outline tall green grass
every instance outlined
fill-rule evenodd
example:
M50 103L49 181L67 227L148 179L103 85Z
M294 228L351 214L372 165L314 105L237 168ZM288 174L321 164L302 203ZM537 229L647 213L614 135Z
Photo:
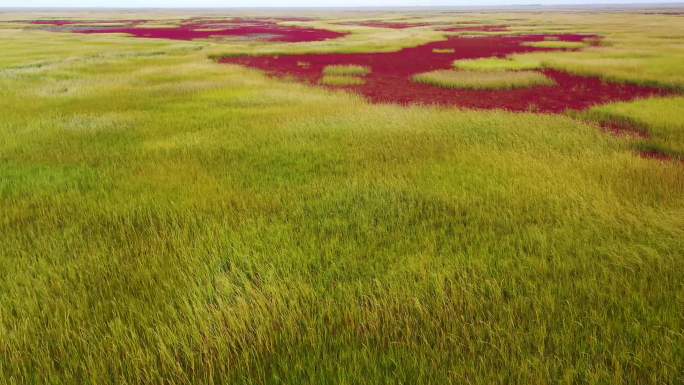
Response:
M268 78L257 72L204 60L213 47L196 53L180 44L110 37L105 53L91 44L101 38L24 33L0 38L0 232L0 384L427 384L450 383L487 384L677 384L684 371L684 286L684 167L635 157L630 145L569 117L366 104L357 97Z

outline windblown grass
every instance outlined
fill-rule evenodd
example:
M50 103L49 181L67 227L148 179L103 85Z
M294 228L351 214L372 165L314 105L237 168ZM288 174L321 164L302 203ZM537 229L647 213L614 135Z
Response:
M439 70L418 74L413 76L413 80L417 82L445 88L472 89L487 90L506 89L523 88L537 86L549 86L555 84L553 80L538 72L532 71L466 71L444 70Z
M684 371L684 288L684 166L637 158L629 144L566 116L468 111L366 104L356 96L269 78L257 72L205 60L210 52L240 52L368 49L414 43L432 35L417 28L414 37L381 30L348 40L287 47L246 43L224 46L0 29L0 380L1 384L451 384L678 384ZM609 19L611 28L624 28L631 16L517 13L502 15L489 13L472 16L439 14L434 20L521 18L542 28L598 29ZM669 58L670 68L631 74L610 66L606 72L641 81L663 73L662 84L676 84L678 63ZM679 115L673 102L642 119L669 125ZM662 25L661 19L636 18L635 29ZM633 66L637 70L655 62L644 59ZM677 56L673 48L657 57Z
M364 76L370 73L371 71L369 67L358 65L327 65L323 70L323 74L329 76Z
M535 70L541 68L541 63L533 60L518 60L498 58L485 58L481 59L458 60L454 62L454 68L469 71L512 71Z

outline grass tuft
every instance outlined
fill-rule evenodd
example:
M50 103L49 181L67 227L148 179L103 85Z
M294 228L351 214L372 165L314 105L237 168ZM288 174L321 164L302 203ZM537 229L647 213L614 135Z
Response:
M356 76L334 75L325 75L320 79L319 83L323 85L334 86L354 86L361 85L365 84L365 79Z
M417 82L445 88L486 90L507 89L521 88L537 86L550 86L556 84L553 80L538 72L530 71L493 71L489 72L481 71L468 71L438 70L414 75L413 80Z
M327 65L323 70L323 74L327 76L331 75L334 76L364 76L370 73L371 71L369 67L358 65Z
M358 65L328 65L323 70L323 77L320 79L319 83L323 85L334 86L356 86L365 84L363 77L370 73L371 71L369 67Z
M512 71L535 70L541 68L541 62L534 60L519 60L496 58L485 58L481 59L475 59L459 60L454 62L454 68L462 70L475 71Z
M451 54L455 52L456 51L452 48L446 48L442 49L438 48L436 48L432 50L433 53L438 54Z

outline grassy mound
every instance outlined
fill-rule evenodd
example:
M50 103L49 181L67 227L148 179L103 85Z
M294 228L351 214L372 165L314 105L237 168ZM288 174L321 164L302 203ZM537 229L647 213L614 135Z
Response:
M450 48L446 48L440 49L441 48L436 48L432 50L433 53L440 54L450 54L455 52L455 50Z
M445 88L486 90L522 88L536 86L548 86L556 84L553 80L540 73L532 71L466 71L438 70L420 74L414 76L413 80L417 82Z
M340 76L365 76L371 72L370 68L364 66L358 65L328 65L323 70L323 74L327 76L327 75Z
M539 69L542 66L540 62L533 60L519 60L495 58L485 58L481 59L475 59L459 60L454 62L454 68L462 70L475 71L518 71Z
M365 84L365 80L363 78L355 76L335 75L325 75L320 79L319 83L323 85L334 86L348 86L361 85Z
M318 83L323 85L334 86L353 86L366 84L363 77L370 73L371 71L369 67L358 65L328 65L322 70L323 76Z

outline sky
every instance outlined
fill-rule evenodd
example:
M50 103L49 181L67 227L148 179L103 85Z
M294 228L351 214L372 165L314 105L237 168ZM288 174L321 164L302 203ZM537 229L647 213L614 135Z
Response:
M477 6L538 4L549 5L576 4L590 4L594 3L607 4L634 3L655 4L682 2L683 0L536 0L516 0L512 1L492 0L479 0L475 1L459 0L347 0L0 0L0 7L108 7L125 8L134 7L138 8L153 7L171 8L182 7L189 7L193 8L204 7L328 7L358 7L369 6L373 7L394 6Z

